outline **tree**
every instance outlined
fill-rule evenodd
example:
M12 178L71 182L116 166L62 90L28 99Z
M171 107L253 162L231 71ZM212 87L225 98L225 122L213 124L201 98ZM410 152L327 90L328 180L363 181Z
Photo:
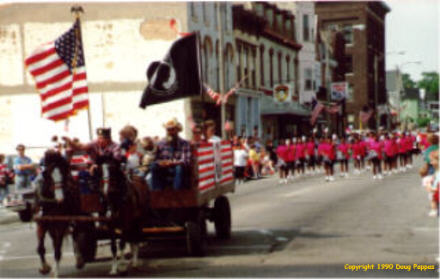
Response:
M411 78L409 74L405 73L403 73L402 76L402 81L404 89L406 89L415 88L416 84Z
M422 78L417 84L419 88L421 88L425 89L426 93L426 97L431 95L430 99L438 99L439 89L439 74L436 72L423 72L422 74Z
M430 124L431 119L427 117L420 117L422 118L418 118L417 121L417 126L421 128L424 127L428 126L429 122Z

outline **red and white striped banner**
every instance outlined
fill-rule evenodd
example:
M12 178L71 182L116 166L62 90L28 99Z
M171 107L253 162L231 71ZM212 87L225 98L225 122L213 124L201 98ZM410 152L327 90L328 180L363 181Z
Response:
M217 151L213 143L206 143L200 144L196 152L198 169L199 181L198 187L201 192L206 191L213 188L217 185L223 185L233 181L233 153L231 144L227 141L222 141L220 144L220 149ZM221 162L215 162L215 152L221 152L220 153ZM216 165L221 166L221 168L216 170ZM219 172L216 179L216 171Z

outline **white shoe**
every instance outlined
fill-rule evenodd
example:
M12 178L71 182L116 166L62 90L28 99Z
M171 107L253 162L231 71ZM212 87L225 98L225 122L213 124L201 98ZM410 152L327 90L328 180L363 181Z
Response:
M340 173L340 177L344 177L344 173Z
M333 176L330 176L330 181L334 181L335 180Z
M284 182L282 178L279 182L279 184L282 184Z
M438 215L438 211L435 209L431 209L429 213L428 212L428 216L432 217L436 217Z
M380 180L384 178L383 177L380 173L378 176L378 180L379 178Z
M346 173L345 173L344 177L347 178L348 178L349 174L348 176L348 172Z
M327 176L324 178L326 179L324 180L328 182L330 180L329 176Z
M288 184L288 180L286 178L284 181L284 184Z
M376 175L374 175L373 178L374 180L377 179Z

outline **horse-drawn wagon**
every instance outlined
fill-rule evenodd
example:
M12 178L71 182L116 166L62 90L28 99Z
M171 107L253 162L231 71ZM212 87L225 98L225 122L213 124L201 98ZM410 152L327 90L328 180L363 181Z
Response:
M136 242L145 242L160 238L177 238L185 240L187 252L193 256L203 256L205 251L207 234L207 221L213 221L217 238L225 239L231 237L231 213L229 201L225 194L235 191L235 186L233 172L233 152L230 142L226 141L215 143L202 143L192 146L192 159L188 177L186 177L189 187L179 190L168 188L161 190L150 190L143 177L125 177L126 183L131 185L134 195L125 197L120 205L126 213L114 214L103 214L103 208L109 206L103 203L102 193L85 190L80 188L80 203L81 213L75 216L71 215L58 216L48 215L36 218L36 222L60 222L67 221L73 224L74 253L81 258L81 263L76 265L80 268L84 262L94 261L96 252L98 240L117 238L122 238L124 227L121 223L132 217L136 212L129 207L131 203L126 201L135 198L142 208L142 212L137 212L137 217L131 220L136 224L130 224L139 233L136 237ZM114 172L111 170L102 172L103 181L110 179ZM116 217L124 221L114 222Z

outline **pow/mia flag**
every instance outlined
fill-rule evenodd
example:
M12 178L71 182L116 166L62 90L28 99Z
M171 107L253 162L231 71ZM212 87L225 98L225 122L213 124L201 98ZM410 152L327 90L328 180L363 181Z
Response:
M181 98L202 94L202 85L200 63L200 53L197 34L193 33L175 41L172 45L168 53L162 61L156 61L151 63L148 68L146 73L148 81L148 85L144 90L140 103L140 107L145 109L146 106L170 101Z

